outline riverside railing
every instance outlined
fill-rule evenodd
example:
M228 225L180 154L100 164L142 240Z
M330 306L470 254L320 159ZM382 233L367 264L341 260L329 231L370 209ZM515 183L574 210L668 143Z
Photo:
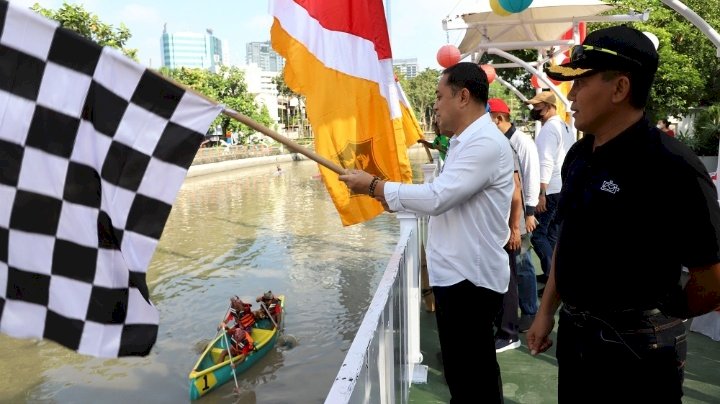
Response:
M426 238L427 217L419 217L414 214L397 213L400 224L400 238L361 324L325 401L326 404L361 403L408 403L411 382L425 382L427 368L421 364L419 311L420 307L420 249ZM431 182L437 167L433 164L425 164L423 168L425 182Z

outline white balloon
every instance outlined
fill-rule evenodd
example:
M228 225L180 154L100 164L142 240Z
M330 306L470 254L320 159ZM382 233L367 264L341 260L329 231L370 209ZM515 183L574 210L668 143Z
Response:
M659 41L658 37L654 34L650 32L643 32L643 34L647 36L653 44L656 50L658 49L659 45Z

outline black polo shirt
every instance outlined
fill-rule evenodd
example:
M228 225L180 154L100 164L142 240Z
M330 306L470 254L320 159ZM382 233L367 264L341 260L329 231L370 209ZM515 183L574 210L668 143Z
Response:
M663 308L670 311L681 296L679 282L682 266L691 267L720 262L720 210L714 185L702 163L690 150L677 140L662 133L644 118L610 141L593 150L593 136L589 135L576 142L566 156L562 169L563 185L557 213L561 226L558 242L555 268L557 289L564 302L585 310L607 311L611 310Z

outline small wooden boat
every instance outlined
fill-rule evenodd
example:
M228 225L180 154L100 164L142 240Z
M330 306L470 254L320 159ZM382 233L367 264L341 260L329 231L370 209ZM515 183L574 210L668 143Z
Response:
M236 376L240 374L251 367L270 351L275 346L280 332L273 324L270 318L258 319L250 334L254 341L255 349L249 353L228 358L221 363L217 363L222 352L227 350L226 341L230 340L225 338L223 333L219 333L208 345L196 363L189 375L189 383L190 399L195 400L233 379L233 370L230 365L231 359L236 365L235 372ZM285 295L278 295L280 303L284 311ZM278 326L282 329L282 323Z

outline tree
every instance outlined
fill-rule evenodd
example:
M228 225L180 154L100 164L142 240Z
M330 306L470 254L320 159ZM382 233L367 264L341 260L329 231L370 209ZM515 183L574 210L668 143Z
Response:
M660 63L653 88L650 103L647 108L651 119L672 115L685 115L690 107L705 106L720 101L720 80L719 76L720 68L714 45L696 27L675 11L655 0L610 0L616 7L615 12L625 13L635 10L650 10L650 18L647 22L631 24L637 29L653 33L658 37L660 44L658 49ZM720 0L684 0L685 4L702 17L711 25L717 27L720 23L720 17L716 11L720 5ZM593 30L608 25L590 24L588 29Z
M171 78L220 103L247 116L265 126L270 126L273 122L266 107L257 105L253 95L249 93L243 71L236 67L221 66L218 73L202 69L192 69L188 68L170 69L163 67L159 71L162 75ZM241 133L242 142L255 131L245 125L221 113L213 123L212 127L220 125L223 132L228 130Z
M427 131L434 119L434 114L433 107L435 100L435 94L437 86L441 73L439 70L427 68L415 76L407 80L407 85L404 85L401 78L401 83L406 94L423 129Z
M98 16L89 12L80 4L69 4L64 2L62 6L57 10L48 9L41 7L39 3L35 3L30 9L48 18L55 20L61 24L59 26L72 30L102 46L107 46L119 49L127 56L137 61L137 49L132 49L125 47L126 43L132 36L128 28L122 22L118 28L102 22Z
M720 61L716 55L716 48L701 32L682 16L657 0L607 0L616 7L607 14L624 14L634 11L650 10L650 19L646 22L627 23L637 29L655 34L660 42L659 50L660 64L652 91L651 100L647 108L648 115L652 120L660 117L685 115L691 107L709 106L720 102ZM720 0L682 0L686 5L706 20L709 24L717 29L720 25ZM502 78L516 86L519 90L528 96L534 94L530 81L531 75L522 68L507 68L498 71ZM538 53L534 48L508 52L525 61L535 61ZM505 59L495 55L483 54L480 63L507 63ZM617 23L588 23L588 32Z
M289 87L287 85L284 79L284 72L282 72L271 81L277 86L279 97L279 101L284 107L281 119L285 126L286 130L291 126L297 126L304 128L306 119L304 107L302 108L291 106L291 99L296 98L298 101L298 105L305 105L305 97L300 94L296 93Z

